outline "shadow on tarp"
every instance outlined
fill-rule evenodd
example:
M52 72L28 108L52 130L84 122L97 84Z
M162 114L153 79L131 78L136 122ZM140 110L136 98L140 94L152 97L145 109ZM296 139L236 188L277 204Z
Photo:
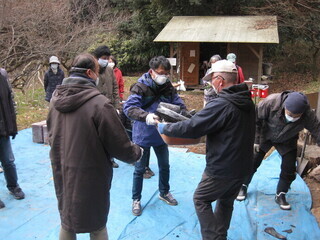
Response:
M186 153L186 149L170 148L171 175L170 177L171 191L179 202L179 206L170 206L159 200L157 188L158 182L158 173L156 159L152 151L150 165L151 169L155 171L156 175L150 179L145 179L142 200L143 213L140 217L136 217L131 214L131 194L133 166L117 161L120 167L114 171L111 194L111 205L108 223L109 240L122 240L193 239L201 239L199 223L196 216L192 200L194 190L200 180L205 164L205 156L192 153ZM26 193L26 199L18 201L11 196L6 189L3 174L0 175L0 199L6 204L6 208L0 210L0 239L11 240L23 240L40 239L57 240L59 234L60 222L54 190L53 181L49 157L49 146L33 143L31 129L27 129L20 132L12 142L13 150L15 155L20 185ZM315 218L310 212L311 202L311 195L303 180L298 175L287 197L292 206L292 211L282 211L274 201L274 195L278 179L280 160L278 153L274 152L263 164L255 176L249 188L249 198L242 202L235 202L234 211L228 235L230 240L261 240L276 239L264 232L265 227L274 227L277 231L291 240L320 239L320 231ZM79 234L77 239L89 239L88 234ZM292 233L282 232L290 229Z

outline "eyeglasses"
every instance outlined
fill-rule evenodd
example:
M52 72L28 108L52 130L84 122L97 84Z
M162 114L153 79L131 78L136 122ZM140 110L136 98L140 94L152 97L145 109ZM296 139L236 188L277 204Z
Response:
M212 76L212 80L214 80L220 77L223 81L224 80L226 79L220 75L218 75L213 77Z

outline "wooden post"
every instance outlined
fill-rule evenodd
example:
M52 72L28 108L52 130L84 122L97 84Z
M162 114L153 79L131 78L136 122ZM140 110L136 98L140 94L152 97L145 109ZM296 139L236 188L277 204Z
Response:
M319 90L318 97L317 106L316 110L316 114L319 121L320 121L320 92Z
M262 71L262 67L263 53L263 49L262 44L260 44L259 49L259 56L258 71L258 84L261 84Z
M173 58L174 54L173 52L174 52L173 46L173 42L170 42L170 58ZM170 71L171 79L173 79L173 67L171 67Z

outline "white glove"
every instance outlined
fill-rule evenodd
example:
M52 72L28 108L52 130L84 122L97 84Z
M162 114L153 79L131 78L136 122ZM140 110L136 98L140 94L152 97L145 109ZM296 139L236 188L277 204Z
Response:
M146 124L149 125L156 125L158 122L160 118L156 115L153 113L149 113L146 117Z
M259 148L260 150L260 145L258 144L254 144L254 153L258 153L260 151Z

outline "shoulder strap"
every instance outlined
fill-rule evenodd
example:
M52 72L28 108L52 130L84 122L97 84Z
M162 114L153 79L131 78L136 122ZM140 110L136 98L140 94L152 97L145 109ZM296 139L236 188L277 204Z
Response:
M130 90L136 86L137 87L141 88L143 90L149 89L154 93L155 97L149 102L140 108L145 109L147 109L149 107L160 98L161 94L159 94L157 95L153 89L146 85L139 82L138 82L136 83L135 83L130 86Z

